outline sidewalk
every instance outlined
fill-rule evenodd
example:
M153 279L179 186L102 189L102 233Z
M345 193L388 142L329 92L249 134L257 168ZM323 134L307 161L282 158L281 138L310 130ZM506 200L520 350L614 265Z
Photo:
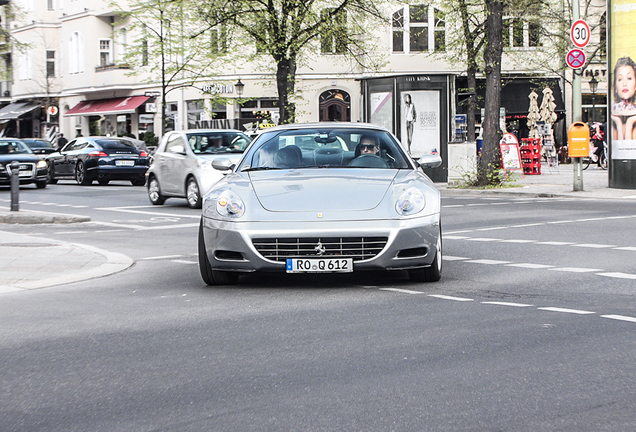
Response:
M10 232L12 224L77 223L91 221L88 217L21 210L17 212L10 212L8 207L0 207L0 294L64 284L104 276L125 270L135 263L132 259L123 255L95 248L90 246L34 237ZM636 189L617 189L608 187L608 172L592 166L583 172L583 191L573 192L574 177L572 165L562 165L555 168L543 167L542 175L526 176L515 182L519 187L483 190L450 187L446 184L435 184L443 196L487 196L556 197L627 200L636 202Z

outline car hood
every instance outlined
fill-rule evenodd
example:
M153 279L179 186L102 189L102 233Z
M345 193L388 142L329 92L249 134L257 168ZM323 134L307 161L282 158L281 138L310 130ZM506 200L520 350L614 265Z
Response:
M302 169L296 170L252 172L248 174L257 198L263 207L269 211L309 211L313 212L330 211L360 211L372 209L378 206L392 184L398 170L354 169Z
M30 162L37 163L41 158L33 154L23 153L22 154L18 153L19 154L4 154L0 155L0 163L4 164L8 164L13 161L24 162Z

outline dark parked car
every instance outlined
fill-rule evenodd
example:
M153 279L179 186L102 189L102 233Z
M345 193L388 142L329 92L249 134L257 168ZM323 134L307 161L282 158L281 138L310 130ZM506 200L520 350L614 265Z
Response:
M39 154L49 154L55 152L56 148L49 142L44 140L38 139L22 139L23 142L29 146L34 153Z
M143 186L145 182L145 176L149 163L147 151L139 150L128 138L112 137L78 137L67 144L61 149L47 156L49 183L55 184L60 179L68 178L75 179L79 185L90 185L95 180L101 185L106 185L112 180L129 180L135 186Z
M10 185L11 175L11 171L10 164L14 161L19 162L19 178L20 184L30 184L35 183L37 188L45 188L47 184L47 164L42 158L34 154L30 148L19 139L9 138L0 138L0 185Z

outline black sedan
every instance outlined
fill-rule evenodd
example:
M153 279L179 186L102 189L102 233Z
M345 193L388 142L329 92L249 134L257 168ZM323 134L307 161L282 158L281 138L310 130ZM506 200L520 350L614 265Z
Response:
M37 188L45 188L47 184L47 166L46 162L32 152L30 148L19 139L9 138L0 138L0 185L11 185L11 164L14 160L19 163L19 180L20 184L35 184Z
M48 164L48 182L54 184L60 179L75 179L79 185L89 185L96 181L101 185L106 185L112 180L129 180L135 186L143 186L145 182L145 175L149 165L149 160L147 152L139 149L127 138L115 137L79 137L72 140L61 149L47 156L46 160Z
M56 148L49 142L41 139L22 139L23 142L29 146L34 153L39 154L49 154L55 152Z

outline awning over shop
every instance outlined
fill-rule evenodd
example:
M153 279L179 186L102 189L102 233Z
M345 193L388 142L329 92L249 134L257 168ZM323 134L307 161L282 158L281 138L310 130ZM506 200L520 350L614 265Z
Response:
M12 103L0 109L0 123L4 123L10 120L15 120L23 115L31 112L36 109L40 107L40 105L34 104L27 102L23 102L19 103Z
M65 115L97 115L120 114L134 113L137 108L149 99L149 97L143 96L132 96L119 98L92 100L82 101L68 111Z

